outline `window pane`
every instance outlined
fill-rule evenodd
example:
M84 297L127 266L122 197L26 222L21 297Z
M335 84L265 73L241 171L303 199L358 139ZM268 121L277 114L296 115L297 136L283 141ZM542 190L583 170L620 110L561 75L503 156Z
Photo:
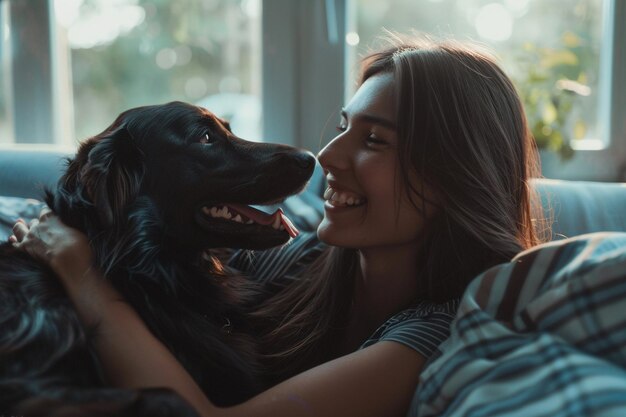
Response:
M360 56L378 44L377 38L384 34L383 28L404 33L414 30L444 37L450 35L458 39L472 39L488 44L498 55L505 70L514 79L523 98L531 128L539 143L548 142L555 145L562 139L571 141L573 147L601 147L597 123L601 91L599 92L600 58L603 36L603 0L501 0L497 1L471 0L464 1L450 0L354 0L356 10L356 33L348 35L347 43L359 43L351 50Z
M55 10L59 25L65 29L65 41L71 52L71 68L73 112L76 139L82 139L99 132L109 125L119 113L131 107L180 100L201 105L230 120L234 133L249 139L259 139L261 130L260 99L261 82L260 51L260 0L179 0L175 1L133 0L56 0Z

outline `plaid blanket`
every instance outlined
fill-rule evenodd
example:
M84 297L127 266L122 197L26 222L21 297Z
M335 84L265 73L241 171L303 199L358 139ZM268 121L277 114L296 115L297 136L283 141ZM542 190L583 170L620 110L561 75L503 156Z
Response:
M448 340L443 343L422 374L420 383L411 405L409 416L626 416L626 233L595 233L557 242L546 244L522 253L511 262L488 270L471 283L462 300Z

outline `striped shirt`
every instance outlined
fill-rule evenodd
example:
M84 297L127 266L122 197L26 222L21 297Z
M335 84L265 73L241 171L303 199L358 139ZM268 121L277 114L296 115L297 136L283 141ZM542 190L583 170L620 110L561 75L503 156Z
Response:
M423 371L408 416L417 416L626 416L626 233L595 233L543 245L522 253L508 263L489 269L472 282L463 296L449 338L440 346Z
M267 290L268 295L274 293L288 286L299 278L307 266L312 262L326 249L325 245L318 240L315 232L311 231L302 233L287 246L263 251L239 251L235 253L229 262L229 266L241 271L263 285ZM450 325L454 317L458 304L458 300L453 300L446 303L438 304L419 300L412 308L397 313L378 328L363 344L361 349L380 341L394 341L414 349L426 358L430 357L437 347L441 343L448 337Z

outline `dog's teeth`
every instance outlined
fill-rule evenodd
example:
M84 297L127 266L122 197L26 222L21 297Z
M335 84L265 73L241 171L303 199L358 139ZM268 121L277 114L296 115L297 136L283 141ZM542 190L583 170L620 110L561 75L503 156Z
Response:
M218 207L211 207L210 211L210 215L213 217L217 217L218 216L218 212L219 212L217 208Z
M208 207L204 206L202 208L203 213L207 215L210 215L210 209Z
M284 226L282 224L279 226L279 230L283 231L284 230L285 230Z
M235 221L241 223L243 223L243 221L240 215L238 214L232 219Z
M219 217L227 218L228 210L226 206L223 206L219 211Z
M248 224L252 224L255 222L251 219L250 219L245 223Z
M355 200L354 199L353 197L349 197L346 202L347 202L348 205L353 205Z

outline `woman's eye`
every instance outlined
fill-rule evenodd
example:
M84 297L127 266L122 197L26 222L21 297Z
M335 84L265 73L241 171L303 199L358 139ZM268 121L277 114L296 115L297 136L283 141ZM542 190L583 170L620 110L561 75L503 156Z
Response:
M210 137L208 133L204 133L206 134L200 138L199 142L202 144L209 144L213 142L212 138Z
M366 139L366 145L369 147L378 147L388 145L387 141L380 138L379 138L373 134L370 134Z

